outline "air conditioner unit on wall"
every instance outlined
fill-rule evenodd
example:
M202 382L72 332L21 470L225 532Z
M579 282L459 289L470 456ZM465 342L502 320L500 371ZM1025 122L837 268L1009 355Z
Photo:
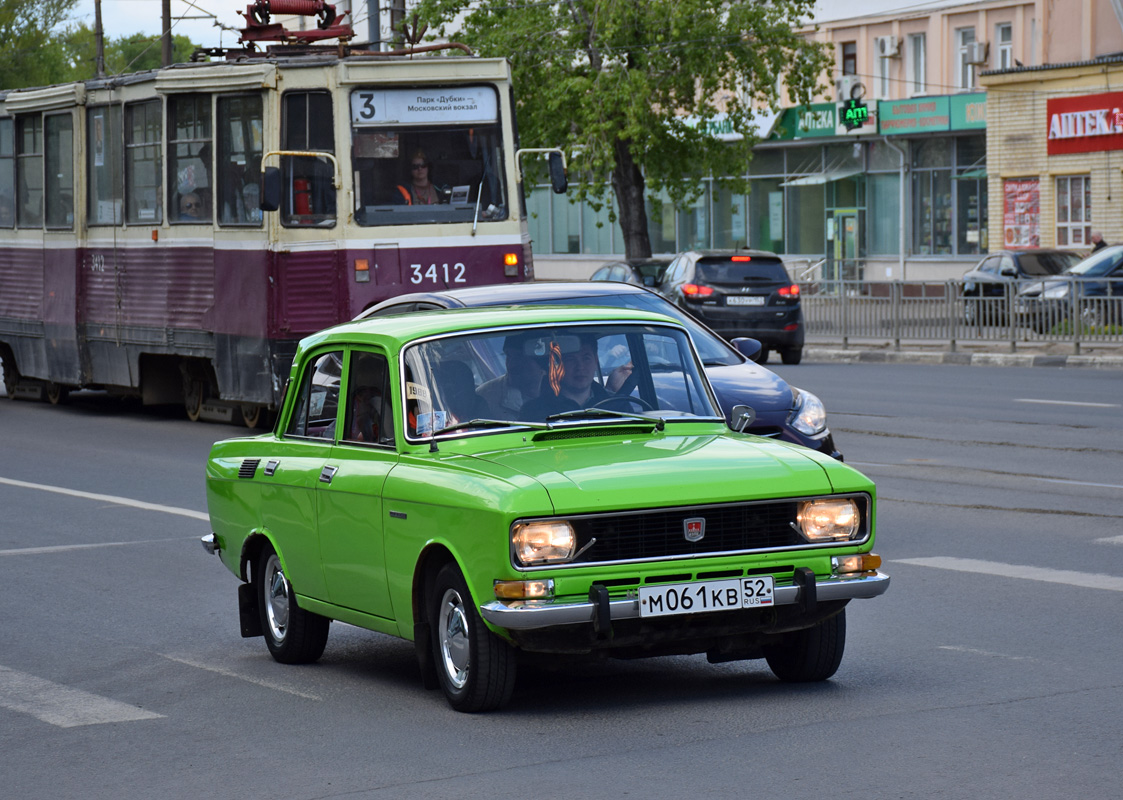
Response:
M897 57L900 53L900 41L898 37L894 35L880 36L875 38L877 54L881 57Z
M839 102L844 102L856 96L860 97L862 92L855 92L855 89L862 86L858 76L854 75L844 75L836 79L837 98Z
M966 45L966 60L967 64L984 65L988 62L989 46L988 42L982 41L977 41Z

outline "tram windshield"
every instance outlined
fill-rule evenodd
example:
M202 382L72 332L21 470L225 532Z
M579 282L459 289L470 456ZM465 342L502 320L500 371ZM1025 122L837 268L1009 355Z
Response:
M505 219L509 213L496 90L488 85L432 89L396 89L358 88L351 93L352 168L355 176L355 221L366 226Z

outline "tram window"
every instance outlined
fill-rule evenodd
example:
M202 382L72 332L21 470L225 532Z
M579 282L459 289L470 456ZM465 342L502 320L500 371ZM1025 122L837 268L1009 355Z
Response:
M12 118L0 118L0 228L13 228L15 223L15 147L14 124Z
M43 137L42 118L38 115L17 118L17 222L20 227L41 227L43 222Z
M213 185L210 179L212 167L211 120L210 95L186 95L173 97L168 100L169 128L168 164L169 183L172 193L173 223L208 223L213 219L212 206Z
M508 201L497 94L492 87L478 86L449 89L357 89L351 93L352 165L356 179L355 219L361 225L415 224L439 222L507 219Z
M260 207L260 187L263 144L262 100L260 96L222 97L218 99L218 149L217 179L219 220L222 225L260 225L262 218Z
M90 225L108 225L121 224L123 205L121 106L106 106L90 109L87 114L88 180L88 219Z
M281 160L284 191L281 212L282 225L291 226L334 226L336 217L336 192L334 186L334 166L328 159L284 156ZM282 143L282 149L328 152L334 154L333 132L334 128L331 96L325 92L290 92L285 95Z
M162 113L160 101L155 100L126 105L126 204L128 223L153 224L162 222L161 163Z
M45 161L46 183L46 224L48 228L72 228L74 221L74 150L73 119L71 113L46 115L46 146Z

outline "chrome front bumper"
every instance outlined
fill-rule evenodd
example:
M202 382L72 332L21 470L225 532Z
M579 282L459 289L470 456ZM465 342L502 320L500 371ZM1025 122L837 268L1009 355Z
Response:
M589 601L562 603L546 601L496 601L480 606L480 614L491 624L511 630L528 630L555 626L593 623L597 604ZM837 577L815 582L815 598L819 601L827 601L872 598L881 595L889 588L890 576L880 572L849 578ZM610 600L608 604L610 617L614 621L640 617L638 596L619 600ZM803 589L798 585L776 586L774 591L775 605L789 605L804 602Z

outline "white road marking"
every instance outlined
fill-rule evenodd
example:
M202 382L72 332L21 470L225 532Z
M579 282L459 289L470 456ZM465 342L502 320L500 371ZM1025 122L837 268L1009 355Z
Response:
M122 542L109 542L20 548L0 550L0 557L11 556L32 555L106 547L114 547L141 544L175 541L185 541L184 537ZM187 537L193 540L197 537Z
M980 560L949 557L933 557L929 558L894 559L895 563L915 565L957 571L1031 580L1069 585L1073 586L1123 592L1123 578L1107 575L1010 564Z
M1038 404L1073 406L1103 408L1119 408L1119 404L1089 402L1040 399L1020 398L1015 398L1014 402Z
M1110 544L1123 545L1123 535L1100 538L1093 540L1095 543Z
M0 707L34 716L44 722L63 728L118 722L124 722L163 718L163 715L93 694L0 666Z
M1123 489L1123 485L1079 481L1059 479L1039 478L1030 478L1030 480L1060 484L1082 486L1102 488Z
M1015 656L978 649L961 646L939 646L938 649L946 650L981 656L1019 661L1022 660L1034 661L1037 659L1027 656Z
M1028 480L1078 486L1083 486L1100 488L1123 489L1123 485L1048 478L1029 476L1013 476L1017 477L1024 477ZM933 466L929 464L905 462L898 464L886 464L874 462L847 461L851 466L860 467L874 467L895 469L904 466Z
M78 491L50 485L34 483L0 477L0 484L21 488L38 490L80 498L93 500L145 510L149 510L206 521L210 519L207 513L181 508L145 502L117 496Z
M282 692L310 700L320 701L323 699L316 695L303 692L281 684L240 674L231 670L205 663L189 657L166 654L160 654L165 658L171 661L218 674L226 677L233 678L247 682L266 688Z

